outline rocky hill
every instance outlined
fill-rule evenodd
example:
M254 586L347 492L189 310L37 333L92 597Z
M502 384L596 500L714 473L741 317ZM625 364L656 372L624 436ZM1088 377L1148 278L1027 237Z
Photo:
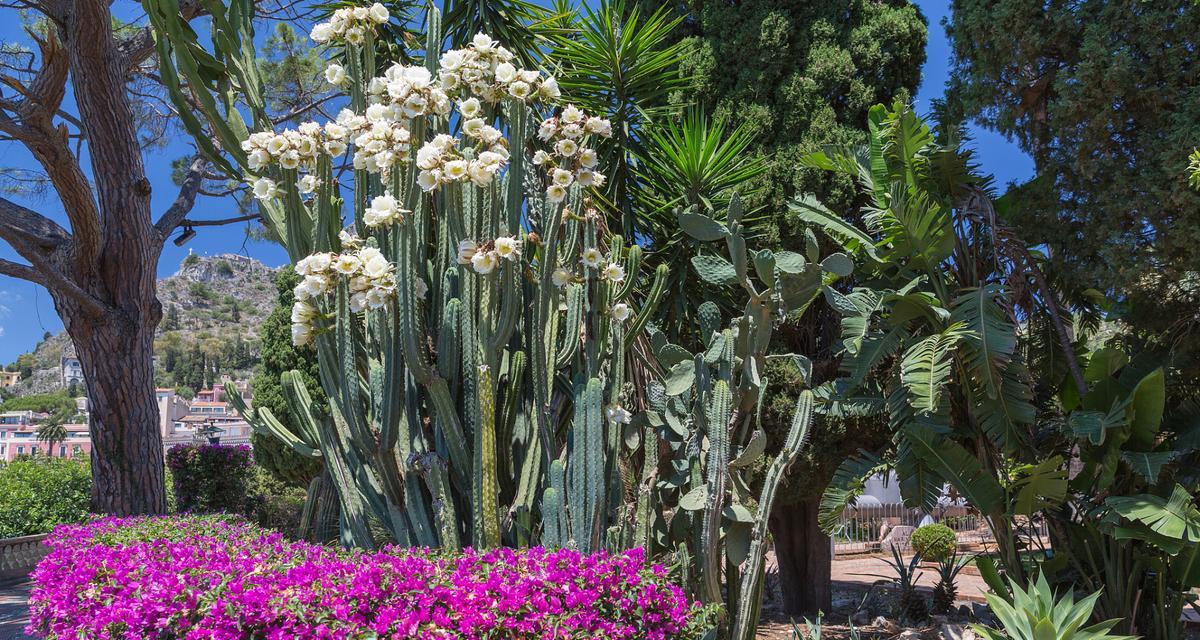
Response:
M155 348L157 374L161 386L199 386L223 372L246 377L258 360L259 346L258 329L275 304L276 292L274 281L277 271L252 258L234 254L201 257L192 253L183 261L175 274L158 281L158 294L163 307L164 318L158 329ZM10 391L18 395L53 392L60 389L59 359L71 343L65 333L58 333L39 343L32 352L22 355L15 364L33 372Z

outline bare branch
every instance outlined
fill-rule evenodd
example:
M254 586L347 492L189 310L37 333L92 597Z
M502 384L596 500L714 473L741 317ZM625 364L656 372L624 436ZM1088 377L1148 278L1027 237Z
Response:
M199 153L193 157L175 200L155 225L157 232L164 241L193 207L204 182L208 161Z
M45 286L45 281L37 271L30 266L21 264L0 258L0 275L4 275L24 280Z
M260 214L249 214L225 219L209 220L197 220L185 219L179 222L178 226L183 227L193 227L220 226L242 222L261 220Z
M71 238L70 234L51 219L5 198L0 197L0 237L12 245L17 252L29 259L28 254L37 251L45 253L56 249L70 242Z

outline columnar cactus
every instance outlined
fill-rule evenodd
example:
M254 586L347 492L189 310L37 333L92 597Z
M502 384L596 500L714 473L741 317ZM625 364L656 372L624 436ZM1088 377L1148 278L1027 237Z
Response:
M182 111L200 106L207 128L194 115L183 119L208 149L215 138L226 150L213 161L252 185L271 233L285 246L304 279L297 289L293 337L315 345L330 412L318 415L298 375L284 375L284 390L297 421L296 434L281 428L269 411L238 406L257 429L274 435L302 454L323 457L342 504L342 535L345 543L372 548L377 524L400 544L450 547L541 544L591 550L637 546L678 556L683 578L701 599L728 612L722 627L743 639L753 634L761 590L766 523L778 482L804 443L811 417L811 393L800 397L793 429L756 496L750 494L751 474L766 451L755 417L768 382L761 377L773 328L786 313L802 312L849 260L784 252L747 254L740 203L735 197L723 222L696 211L680 212L681 227L699 242L725 241L729 260L708 251L692 259L698 276L713 286L740 288L747 299L743 313L727 321L720 306L709 302L697 309L699 353L673 343L650 321L665 292L667 268L645 269L642 249L609 232L585 194L605 178L588 141L611 134L607 121L560 101L553 77L516 68L513 55L482 33L466 48L436 55L442 41L438 12L429 9L426 66L385 65L375 60L374 25L387 18L381 8L340 10L313 31L315 40L339 44L345 56L326 76L346 88L351 106L333 122L249 133L231 102L176 100ZM215 14L212 65L190 64L202 49L174 17L169 0L150 0L168 83L184 74L191 90L207 86L197 66L227 66L227 85L238 87L260 128L267 124L248 46L247 0L234 0L227 15ZM354 184L345 189L339 180L347 161Z

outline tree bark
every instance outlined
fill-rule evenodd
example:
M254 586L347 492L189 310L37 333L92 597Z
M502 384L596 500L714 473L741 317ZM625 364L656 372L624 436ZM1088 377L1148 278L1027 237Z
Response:
M773 509L769 522L778 564L782 593L782 603L786 614L813 616L819 611L830 613L832 601L831 570L832 555L830 538L821 531L818 523L819 497L813 497L792 504L778 505Z
M136 302L145 309L130 319L128 314L114 314L98 322L79 321L76 313L60 311L75 346L85 377L91 411L90 418L93 509L97 512L125 516L166 512L163 449L157 402L154 391L153 352L154 328L158 314L158 301L153 297Z

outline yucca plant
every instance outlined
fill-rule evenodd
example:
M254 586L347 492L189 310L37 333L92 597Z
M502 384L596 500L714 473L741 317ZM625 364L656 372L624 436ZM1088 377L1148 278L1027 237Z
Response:
M1011 599L989 592L986 597L991 611L1001 623L1001 630L977 624L972 626L977 633L987 640L1135 640L1136 636L1115 635L1109 631L1120 622L1117 618L1089 625L1095 604L1101 593L1096 591L1078 601L1069 590L1060 597L1056 597L1044 575L1040 574L1026 589L1015 581L1010 580Z
M898 546L892 546L890 550L892 557L883 560L893 571L893 575L875 575L883 579L882 584L891 585L896 591L896 614L902 622L917 623L924 621L928 617L929 608L924 596L918 591L917 586L921 573L918 568L922 559L919 554L914 554L906 561Z

